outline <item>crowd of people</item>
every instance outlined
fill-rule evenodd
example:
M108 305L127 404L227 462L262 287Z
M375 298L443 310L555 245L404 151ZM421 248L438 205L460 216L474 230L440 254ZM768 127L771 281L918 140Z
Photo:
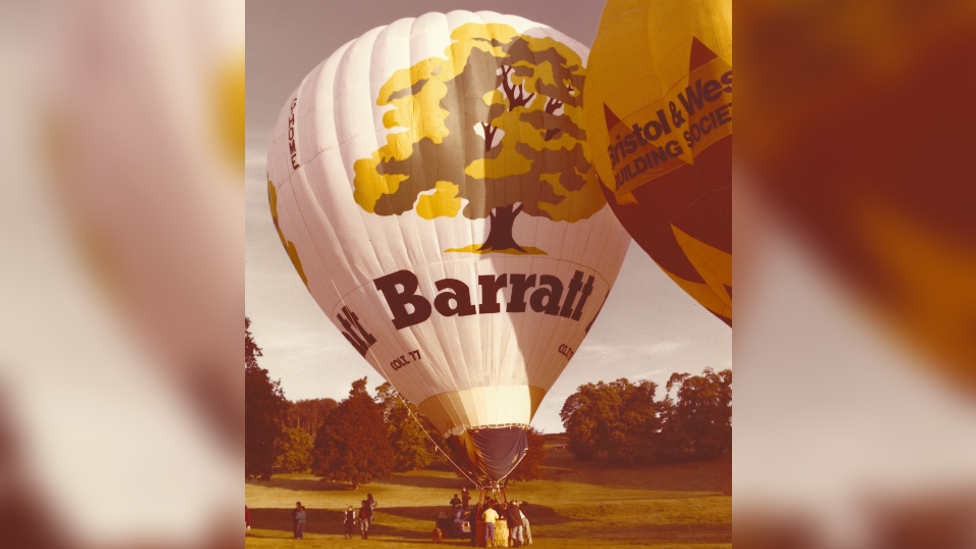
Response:
M501 540L508 547L520 547L524 545L531 545L532 541L529 519L525 516L524 509L528 504L521 501L500 502L492 497L476 504L468 517L471 545L475 546L478 542L478 522L483 523L483 538L486 546L496 546ZM465 512L468 508L471 497L466 488L462 488L461 495L455 494L450 501L454 515L454 526L460 539L464 539L464 533L463 528ZM500 521L504 521L505 529L496 528ZM497 539L499 530L508 532L501 534L502 540Z
M362 501L358 514L352 505L343 514L345 534L345 539L352 539L355 531L358 527L362 539L368 539L369 527L373 518L373 510L378 504L371 494L367 494L367 499ZM307 522L307 514L306 509L299 500L291 513L293 524L293 538L297 540L304 539L304 529ZM246 531L250 529L250 515L246 506Z
M519 547L532 544L532 540L529 520L523 511L527 504L522 501L501 502L489 497L485 501L475 504L469 516L470 539L472 547L478 544L477 524L480 520L484 525L484 535L485 546L496 547L496 525L503 522L508 532L507 539L507 547ZM343 521L346 539L353 539L357 526L362 540L368 539L369 529L378 503L371 493L362 501L358 512L351 504L343 514ZM464 536L463 528L464 514L469 507L471 496L466 487L461 489L460 495L455 493L450 502L454 514L453 520L460 537ZM304 539L304 531L307 520L307 509L299 501L291 512L293 524L293 537L297 540ZM250 531L251 519L249 509L245 505L245 532Z
M377 505L377 500L369 493L366 500L362 500L358 513L351 504L343 514L343 519L345 535L345 539L353 539L357 526L362 540L368 539L369 528L374 516L374 510ZM291 512L293 523L293 537L297 540L302 539L307 518L306 508L300 502L296 502L296 506ZM250 517L246 510L246 527L250 529Z
M489 497L484 503L477 503L471 517L477 517L484 522L484 536L485 546L496 547L496 526L502 521L508 531L506 547L519 547L532 544L530 523L523 510L528 505L521 501L501 502ZM472 525L471 532L471 546L477 545L477 528Z
M369 493L366 500L361 501L361 506L358 512L351 505L343 514L343 519L346 539L352 539L355 531L358 527L362 539L368 539L369 528L374 516L373 510L377 507L377 500ZM304 539L304 530L307 523L307 510L299 500L291 513L293 528L293 539L300 540ZM245 504L245 535L251 530L251 516L248 508Z

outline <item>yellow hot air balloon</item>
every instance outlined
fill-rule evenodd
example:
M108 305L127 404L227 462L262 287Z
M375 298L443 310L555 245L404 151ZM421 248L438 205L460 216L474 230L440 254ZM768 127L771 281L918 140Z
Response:
M616 278L630 240L609 209L591 169L583 125L582 99L587 49L551 28L512 16L458 11L403 20L371 31L341 48L309 74L287 101L275 130L268 158L270 205L282 243L312 296L361 355L446 436L464 472L484 483L501 481L515 466L526 450L525 430L542 400L584 338Z
M731 197L732 109L732 0L609 0L605 7L591 54L585 89L585 119L588 139L603 190L615 214L634 239L675 282L703 306L731 326L732 320L732 201Z

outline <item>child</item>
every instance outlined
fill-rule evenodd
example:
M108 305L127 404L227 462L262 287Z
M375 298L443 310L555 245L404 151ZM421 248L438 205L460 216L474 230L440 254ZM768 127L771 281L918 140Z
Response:
M345 531L345 539L353 539L353 534L356 523L356 513L353 506L349 506L346 512L343 514Z

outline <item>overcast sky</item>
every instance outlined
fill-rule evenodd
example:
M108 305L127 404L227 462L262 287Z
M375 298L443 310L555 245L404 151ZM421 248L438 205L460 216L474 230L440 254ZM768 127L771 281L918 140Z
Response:
M433 11L488 10L521 16L548 25L589 46L597 31L602 1L499 1L488 3L457 1L362 0L355 2L295 0L247 0L246 256L245 260L246 314L252 319L252 332L265 353L259 364L280 381L287 397L292 400L327 397L340 399L347 395L352 381L369 375L369 387L379 386L383 379L347 342L312 300L286 255L272 223L268 205L265 168L270 132L286 99L306 74L343 44L373 28ZM548 433L563 431L558 414L566 398L581 384L622 378L654 380L663 386L673 372L699 373L705 368L732 368L732 331L678 288L636 245L632 245L614 288L590 334L545 399L532 424Z

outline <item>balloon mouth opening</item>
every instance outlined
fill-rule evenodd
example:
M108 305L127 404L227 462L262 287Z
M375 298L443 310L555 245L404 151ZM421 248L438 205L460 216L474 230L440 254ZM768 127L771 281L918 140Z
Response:
M481 485L501 482L513 471L528 450L527 438L527 425L511 425L495 427L456 427L447 433L447 443L456 459L456 464L466 474Z

